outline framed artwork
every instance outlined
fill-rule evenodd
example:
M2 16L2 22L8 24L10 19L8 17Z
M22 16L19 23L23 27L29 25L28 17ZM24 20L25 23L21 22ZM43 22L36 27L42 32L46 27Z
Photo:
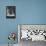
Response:
M21 40L25 40L38 41L46 41L46 25L44 24L39 25L41 24L19 24L18 27L18 35L19 41L18 39L19 43Z
M6 6L6 18L16 18L16 6Z

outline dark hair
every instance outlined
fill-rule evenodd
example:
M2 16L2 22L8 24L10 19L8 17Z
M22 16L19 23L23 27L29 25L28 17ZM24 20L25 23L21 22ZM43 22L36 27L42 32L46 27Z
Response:
M15 6L7 6L7 7L9 10L9 14L10 14L14 13L15 15Z

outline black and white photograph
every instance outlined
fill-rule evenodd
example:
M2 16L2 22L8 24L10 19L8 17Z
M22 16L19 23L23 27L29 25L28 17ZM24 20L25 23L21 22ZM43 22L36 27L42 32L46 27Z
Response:
M6 18L16 18L16 6L6 6Z

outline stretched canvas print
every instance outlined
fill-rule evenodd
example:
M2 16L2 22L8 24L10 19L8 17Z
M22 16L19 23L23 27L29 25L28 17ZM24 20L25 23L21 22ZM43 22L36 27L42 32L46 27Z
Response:
M46 25L42 24L44 25L40 24L42 25L36 24L19 24L18 27L18 40L20 44L19 46L35 46L39 45L37 46L43 45L43 43L46 43ZM46 46L46 44L44 45Z
M6 6L6 18L16 18L16 6Z
M22 39L34 41L46 41L46 25L28 25L24 24L26 25L20 25L18 26L22 29L18 30L20 31L20 38L22 41Z

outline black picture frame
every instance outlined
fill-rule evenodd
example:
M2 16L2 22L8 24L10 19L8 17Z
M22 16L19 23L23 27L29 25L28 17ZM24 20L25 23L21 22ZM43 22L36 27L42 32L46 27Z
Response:
M6 18L16 18L16 6L6 6Z

